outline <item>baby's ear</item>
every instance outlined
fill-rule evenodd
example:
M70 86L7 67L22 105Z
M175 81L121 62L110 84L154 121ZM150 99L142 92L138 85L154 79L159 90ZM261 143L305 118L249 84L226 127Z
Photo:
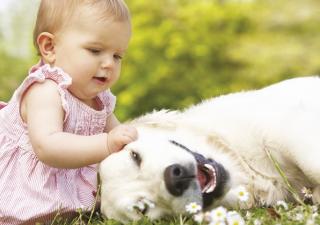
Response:
M43 32L38 36L37 41L38 47L41 55L44 61L49 64L52 65L54 64L55 60L55 45L54 40L55 36L52 34L48 32Z

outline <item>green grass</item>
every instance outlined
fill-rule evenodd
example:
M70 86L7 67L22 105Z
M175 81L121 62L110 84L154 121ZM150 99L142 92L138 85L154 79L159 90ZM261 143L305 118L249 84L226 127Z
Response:
M258 208L247 210L238 210L238 212L242 217L247 225L293 225L305 225L320 224L319 206L305 205L292 205L288 204L288 209L284 209L282 206L278 206L271 208ZM72 221L67 222L62 219L58 217L52 223L52 225L121 225L121 223L117 221L113 220L109 220L105 218L96 212L92 214L93 213L84 214L79 212L79 216ZM155 221L151 221L147 218L142 218L141 220L128 223L128 225L194 225L199 224L193 220L191 216L177 216L177 217L159 220ZM210 224L207 222L203 222L202 225ZM237 223L232 225L238 225ZM229 223L224 223L227 225Z

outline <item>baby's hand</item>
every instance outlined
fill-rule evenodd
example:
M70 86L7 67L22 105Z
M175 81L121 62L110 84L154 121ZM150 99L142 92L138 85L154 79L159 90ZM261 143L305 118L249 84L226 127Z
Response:
M121 150L125 145L137 139L138 135L136 128L126 125L119 125L113 129L108 133L108 137L107 142L108 150L110 154Z

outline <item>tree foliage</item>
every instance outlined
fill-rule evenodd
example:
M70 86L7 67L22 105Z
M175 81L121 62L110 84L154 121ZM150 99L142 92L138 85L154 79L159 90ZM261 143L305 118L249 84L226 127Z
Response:
M118 98L116 113L121 120L129 119L152 110L162 108L179 109L207 98L230 92L257 88L287 78L320 73L319 39L320 31L318 27L320 16L319 12L320 2L316 0L293 1L287 0L274 1L270 0L169 0L154 1L142 0L126 0L133 18L133 36L127 53L124 59L121 78L113 89ZM11 71L16 64L16 60L4 55L0 60L1 87L0 98L8 99L8 95L18 83L23 76L17 75L23 70ZM10 76L14 77L13 81L8 80ZM1 68L1 64L9 66ZM24 73L28 70L25 66Z

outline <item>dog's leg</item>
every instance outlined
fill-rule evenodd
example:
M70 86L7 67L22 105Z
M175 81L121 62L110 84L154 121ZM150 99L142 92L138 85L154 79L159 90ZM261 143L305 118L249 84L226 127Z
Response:
M320 202L320 185L317 186L313 189L312 198L314 204L319 204Z
M320 185L320 164L318 160L320 156L320 149L319 145L320 135L320 122L318 118L314 118L314 113L310 113L310 115L306 113L302 113L295 121L296 124L289 127L291 130L283 129L282 133L286 135L282 135L284 146L284 153L287 157L287 159L297 166L305 175L309 180L312 183L316 185Z
M319 147L305 145L304 148L300 148L300 150L294 151L291 152L292 156L292 158L295 163L303 172L310 181L315 184L320 186L320 162L319 164L317 160L319 157ZM301 143L296 143L299 144Z

